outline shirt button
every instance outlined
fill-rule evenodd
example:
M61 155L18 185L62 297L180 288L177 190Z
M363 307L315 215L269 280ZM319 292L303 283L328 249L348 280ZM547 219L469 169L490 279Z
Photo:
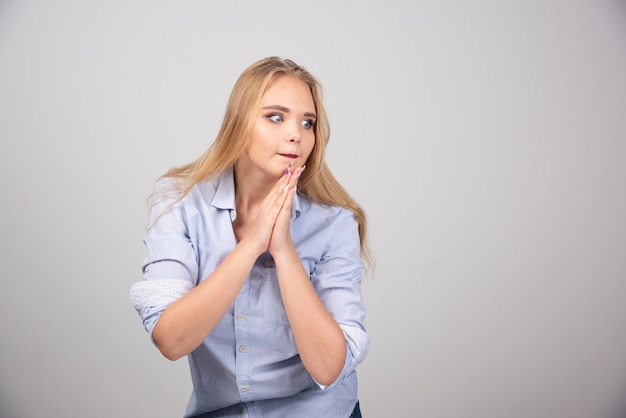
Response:
M244 314L238 314L237 319L239 320L243 320L244 318Z
M244 353L246 351L246 347L242 345L242 346L239 347L239 351L242 353Z
M248 386L242 386L241 389L243 392L247 392L248 390Z

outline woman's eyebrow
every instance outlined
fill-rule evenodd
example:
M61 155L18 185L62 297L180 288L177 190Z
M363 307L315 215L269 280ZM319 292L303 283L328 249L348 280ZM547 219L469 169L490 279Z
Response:
M290 113L290 109L284 106L278 105L266 105L268 106L263 106L262 110L263 109L274 109L282 111L286 113ZM317 119L317 115L314 113L309 112L305 112L304 115L305 116Z

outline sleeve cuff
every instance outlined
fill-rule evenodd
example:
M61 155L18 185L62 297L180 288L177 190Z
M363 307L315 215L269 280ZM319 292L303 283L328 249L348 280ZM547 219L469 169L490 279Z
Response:
M130 298L133 305L137 311L142 309L154 306L167 306L190 291L194 286L191 282L180 279L161 279L157 280L145 280L132 285L130 291Z

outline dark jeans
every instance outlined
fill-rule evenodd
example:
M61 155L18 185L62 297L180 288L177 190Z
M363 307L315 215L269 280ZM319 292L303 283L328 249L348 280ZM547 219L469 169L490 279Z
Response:
M359 402L357 400L357 402L354 409L349 418L362 418Z

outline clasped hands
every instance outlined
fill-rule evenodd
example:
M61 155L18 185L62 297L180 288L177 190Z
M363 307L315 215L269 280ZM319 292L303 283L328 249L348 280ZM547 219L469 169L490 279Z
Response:
M263 201L260 206L254 228L250 235L256 242L261 253L267 250L276 258L276 255L287 249L293 248L290 232L291 209L294 195L296 192L298 179L306 166L296 167L291 162L282 176L278 179L273 187Z

